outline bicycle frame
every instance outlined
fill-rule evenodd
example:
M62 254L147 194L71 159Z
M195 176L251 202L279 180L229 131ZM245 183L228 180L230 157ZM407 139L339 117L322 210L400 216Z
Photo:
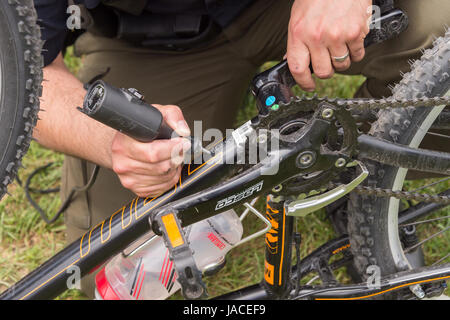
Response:
M234 207L252 198L266 194L295 174L334 169L325 161L317 161L315 165L306 169L300 169L295 165L298 154L304 149L313 149L311 142L322 140L330 123L318 117L314 117L309 124L301 129L296 142L283 143L278 151L268 155L271 160L251 166L246 171L236 174L240 169L245 169L245 165L228 165L231 159L237 156L238 146L233 138L218 144L214 149L222 150L201 165L185 165L182 176L174 188L157 197L151 198L137 198L111 215L109 219L105 220L97 225L63 250L2 294L0 299L52 299L66 290L68 277L72 274L74 267L78 267L83 277L108 259L122 250L135 240L149 231L150 222L154 231L159 232L155 221L158 211L165 208L177 212L183 227L220 213L230 208L230 205L217 209L217 203L222 199L238 194L248 195L234 202ZM277 175L261 175L275 164L280 166ZM402 165L414 169L414 153ZM444 163L449 167L450 161L445 157L440 161L433 161L440 166ZM321 113L320 107L315 113L317 115ZM287 288L283 286L284 295ZM282 273L281 278L287 277ZM284 273L290 271L285 268ZM289 232L283 232L282 236Z
M378 286L371 286L366 283L351 285L325 286L305 288L296 293L293 289L291 293L293 300L307 299L322 300L360 300L379 296L383 294L418 284L423 284L450 279L450 262L444 265L424 268L413 271L401 272L381 278ZM273 299L273 296L269 295L265 289L260 283L214 298L218 300L262 300Z
M239 175L226 183L215 185L216 182L236 172L243 165L227 165L237 154L237 145L233 139L229 139L219 144L225 151L220 152L204 163L198 166L186 165L179 183L174 188L155 198L136 198L129 204L116 211L110 218L100 223L33 272L20 281L0 296L3 299L44 299L53 298L65 290L67 277L71 275L65 271L75 266L79 268L83 276L115 254L126 248L130 243L149 231L149 224L148 219L155 216L156 210L169 203L180 211L180 217L183 227L230 209L226 207L216 210L217 201L237 193L244 192L250 187L259 184L248 196L255 197L264 193L295 174L292 170L297 167L293 164L299 148L303 148L301 144L294 144L275 153L271 163L281 164L278 174L266 176L261 180L261 174L266 167L260 163L244 174ZM326 132L322 130L307 133L302 141L309 144L309 139L321 139ZM319 120L313 123L318 127L326 127L325 121ZM320 163L308 170L325 169ZM237 205L243 202L248 198L243 198L232 205Z

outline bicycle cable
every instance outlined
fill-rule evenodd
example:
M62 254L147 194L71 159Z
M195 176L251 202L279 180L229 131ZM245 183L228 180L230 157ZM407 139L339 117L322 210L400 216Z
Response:
M100 166L96 165L95 166L87 183L83 186L79 187L77 186L72 188L69 194L60 207L57 212L53 217L49 219L47 214L34 200L31 195L31 193L46 194L56 193L60 191L60 188L43 189L39 189L31 188L30 185L33 178L36 175L40 172L45 170L54 164L54 162L52 162L34 170L28 177L24 186L20 179L17 176L16 179L20 186L24 188L25 195L30 204L37 210L41 217L47 224L51 224L58 220L61 215L69 208L75 194L88 191L94 184L97 178Z

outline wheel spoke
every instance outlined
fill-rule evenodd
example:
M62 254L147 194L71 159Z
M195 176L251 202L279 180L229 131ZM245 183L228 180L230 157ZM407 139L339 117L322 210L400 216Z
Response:
M419 221L410 223L404 224L399 225L399 227L405 227L415 225L426 223L428 223L432 222L446 219L450 218L450 214L449 216L447 216L431 219Z
M410 208L413 212L416 208L417 214L411 213L407 216L411 217L415 216L415 219L406 219L406 214L404 213L403 219L400 218L401 215L399 215L399 222L402 220L407 223L399 223L399 229L400 228L415 226L423 224L446 220L450 218L450 215L443 216L435 218L417 221L409 222L407 221L415 220L421 217L424 217L436 211L445 207L446 206L435 206L434 210L421 210L424 205L431 205L429 204L420 203L414 207ZM404 249L404 252L407 253L421 246L428 241L442 234L450 229L450 226L449 226L410 247ZM424 189L450 180L450 177L447 177L431 183L416 189L410 192L416 192ZM450 256L450 253L441 258L432 265L438 264L446 260ZM446 195L450 192L450 188L445 191L440 193Z
M450 136L438 133L432 132L427 132L428 135L431 135L441 137L448 139L450 139Z
M426 242L445 232L450 229L450 225L442 230L423 240L416 244L404 250L405 253L407 253L411 251L420 246Z
M450 253L448 253L448 254L431 265L436 265L444 261L448 258L450 257Z
M435 130L446 130L450 129L450 115L449 108L447 105L447 108L443 110L433 124L431 128Z
M401 225L413 222L423 217L425 217L439 210L444 209L447 205L435 203L436 202L422 202L405 210L400 212L398 215L398 224ZM439 193L438 196L446 196L450 195L450 190L446 190L446 191Z
M318 275L316 276L315 276L309 280L306 284L306 285L310 285L316 280L320 278Z
M447 178L444 178L438 181L436 181L427 185L421 187L413 190L409 192L413 192L413 193L424 189L441 183L446 181L450 180L450 177L445 177Z

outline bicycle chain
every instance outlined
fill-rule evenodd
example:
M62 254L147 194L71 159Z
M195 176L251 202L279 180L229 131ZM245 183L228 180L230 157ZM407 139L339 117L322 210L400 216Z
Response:
M363 108L379 110L391 108L421 107L434 107L442 105L446 105L450 104L450 97L433 97L431 98L425 97L410 99L397 99L393 97L388 98L378 99L366 99L362 98L354 99L342 99L330 100L331 103L335 102L339 106L344 106L347 110L351 110L355 108Z
M415 192L403 191L395 191L390 189L386 189L366 186L357 186L353 191L359 194L372 196L383 197L393 197L402 200L414 200L420 202L429 202L438 203L444 205L450 205L450 196L444 196L425 194ZM343 184L333 183L332 182L327 185L331 189L338 187Z
M343 107L349 111L360 109L366 110L371 109L377 111L385 109L394 108L421 107L434 107L444 105L450 105L450 97L425 97L410 99L397 99L394 97L379 99L368 99L364 98L350 99L342 99L338 98L332 99L326 98L318 98L315 96L311 98L305 98L305 97L294 99L285 105L288 107L293 104L306 100L306 101L320 103L325 102L339 107ZM450 196L424 194L415 192L403 191L393 191L395 190L366 186L357 186L354 191L360 194L381 197L393 197L404 200L413 200L421 202L432 202L450 206ZM340 184L329 182L328 187L335 188Z

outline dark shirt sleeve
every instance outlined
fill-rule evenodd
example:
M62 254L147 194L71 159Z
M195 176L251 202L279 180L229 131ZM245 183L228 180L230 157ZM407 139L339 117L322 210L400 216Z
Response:
M34 0L34 4L38 15L38 23L41 27L42 39L45 41L43 50L44 64L46 66L53 62L57 56L62 50L64 45L64 41L68 31L66 23L68 16L66 12L68 7L68 2L64 0Z

